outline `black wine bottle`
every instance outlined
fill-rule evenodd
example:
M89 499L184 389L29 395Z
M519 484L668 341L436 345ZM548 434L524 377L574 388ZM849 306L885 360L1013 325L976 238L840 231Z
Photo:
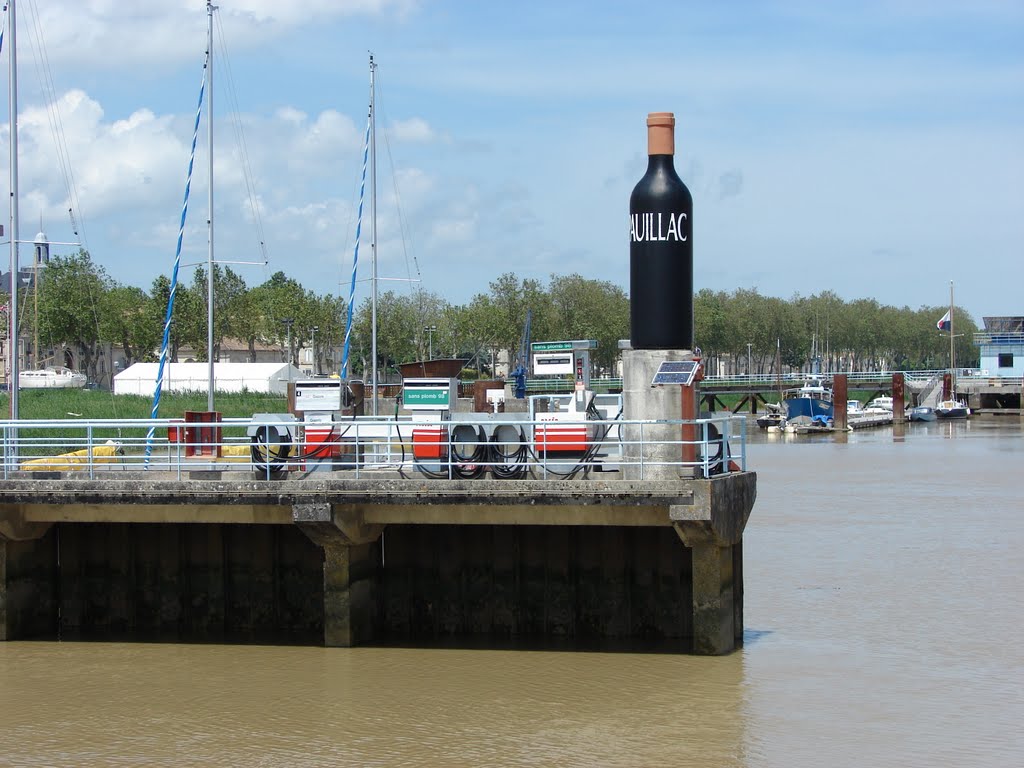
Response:
M667 112L653 112L648 114L648 169L630 196L630 341L633 349L693 349L693 270L692 247L692 195L674 170L674 114Z

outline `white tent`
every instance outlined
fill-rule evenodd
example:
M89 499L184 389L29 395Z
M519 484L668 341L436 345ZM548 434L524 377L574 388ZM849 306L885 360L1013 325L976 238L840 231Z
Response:
M239 392L244 391L265 393L286 394L288 382L305 378L298 368L280 362L276 363L214 363L214 389L218 392ZM207 392L209 379L209 364L204 362L167 363L164 368L162 392ZM137 363L113 377L113 390L115 394L131 394L152 397L154 393L159 363Z

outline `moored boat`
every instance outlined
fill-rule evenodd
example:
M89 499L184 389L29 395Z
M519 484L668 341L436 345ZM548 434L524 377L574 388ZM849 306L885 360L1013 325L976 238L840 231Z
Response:
M949 332L950 350L950 370L949 389L944 392L946 399L940 401L934 409L935 416L940 419L950 419L967 418L970 414L970 410L964 402L957 399L956 394L956 370L953 325L954 314L953 285L951 280L950 285L950 306L946 314L936 323L938 330Z
M926 422L935 421L937 417L934 409L928 406L917 406L910 409L908 413L908 420L915 422Z
M946 419L967 418L970 414L970 410L964 402L954 399L947 399L938 403L934 410L935 416L940 419Z
M766 411L765 413L757 417L756 422L757 426L763 429L767 429L773 426L782 426L784 419L781 404L765 403Z
M827 385L825 379L821 377L812 377L807 379L801 387L788 390L784 393L783 407L785 411L785 421L790 425L802 423L809 424L814 423L823 424L831 422L834 416L834 412L832 399L833 395L831 387Z
M894 410L894 404L892 396L880 396L871 400L867 405L865 409L866 411L877 412L885 412L892 414Z
M83 388L87 381L86 375L78 371L74 371L65 367L50 367L43 369L23 371L19 372L19 388L24 389L62 389Z

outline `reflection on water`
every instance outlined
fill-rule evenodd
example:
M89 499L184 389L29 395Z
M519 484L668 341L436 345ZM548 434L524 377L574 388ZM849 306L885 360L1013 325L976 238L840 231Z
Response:
M746 647L727 658L706 658L653 654L136 644L21 642L0 645L0 764L19 766L142 765L349 766L380 765L735 766L999 766L1024 764L1021 637L1024 612L1024 494L1020 493L1024 441L1019 420L908 424L901 440L892 428L852 432L843 439L752 434L749 463L758 476L758 498L745 537Z

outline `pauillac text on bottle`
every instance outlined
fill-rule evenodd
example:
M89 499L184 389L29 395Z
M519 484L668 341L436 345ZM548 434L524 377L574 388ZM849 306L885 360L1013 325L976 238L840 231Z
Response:
M674 169L674 114L666 112L653 112L648 115L648 169L630 196L630 288L631 346L635 349L693 349L692 196Z

